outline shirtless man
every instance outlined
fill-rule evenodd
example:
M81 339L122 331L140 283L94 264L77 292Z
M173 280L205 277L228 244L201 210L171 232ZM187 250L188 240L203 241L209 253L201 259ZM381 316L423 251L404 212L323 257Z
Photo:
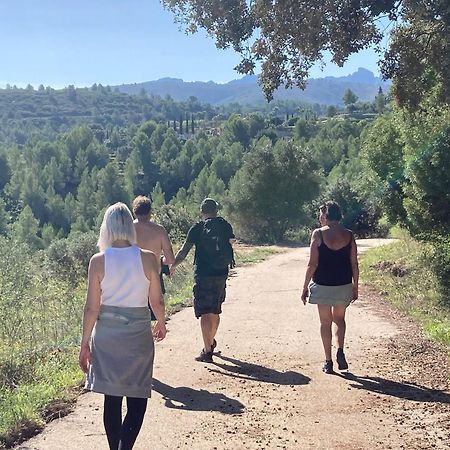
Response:
M133 201L132 205L133 213L136 218L134 222L137 238L137 244L140 248L151 251L156 255L159 267L161 290L164 295L165 289L162 276L162 270L161 263L165 266L172 265L175 261L173 250L167 233L164 227L150 220L152 211L152 203L150 198L143 196L138 196ZM164 257L160 258L162 254ZM169 272L163 271L167 274Z

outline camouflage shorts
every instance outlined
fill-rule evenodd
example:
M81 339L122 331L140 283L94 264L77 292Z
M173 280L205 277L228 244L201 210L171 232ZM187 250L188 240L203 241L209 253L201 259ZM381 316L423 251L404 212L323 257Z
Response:
M226 281L227 277L219 276L221 277L201 277L197 276L195 279L195 283L193 287L194 301L194 308L195 316L198 318L204 314L212 313L214 314L218 314L222 313L221 306L225 300L226 292Z

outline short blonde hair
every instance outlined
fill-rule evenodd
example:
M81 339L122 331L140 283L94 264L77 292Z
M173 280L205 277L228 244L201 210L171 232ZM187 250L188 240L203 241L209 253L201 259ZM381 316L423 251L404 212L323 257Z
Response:
M128 207L124 203L118 202L108 208L105 213L100 229L99 238L97 244L101 252L102 251L109 247L117 240L127 240L132 244L136 244L136 234L133 222L133 217Z

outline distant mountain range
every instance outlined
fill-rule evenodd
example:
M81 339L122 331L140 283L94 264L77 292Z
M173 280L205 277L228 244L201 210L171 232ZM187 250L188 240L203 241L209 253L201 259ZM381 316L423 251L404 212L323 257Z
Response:
M116 87L122 92L137 95L144 89L150 95L157 95L163 97L170 95L175 101L183 101L192 96L203 102L215 105L220 105L234 102L253 105L265 102L261 89L258 84L256 75L250 75L222 84L211 82L186 82L181 79L171 78L163 78L158 80L132 84L125 84ZM346 90L350 89L358 96L360 101L369 101L374 99L380 86L386 93L390 86L390 82L384 81L380 78L374 76L373 72L360 67L355 73L342 77L329 77L310 79L304 92L297 88L289 89L279 88L274 95L275 100L289 100L330 105L343 105L342 98Z

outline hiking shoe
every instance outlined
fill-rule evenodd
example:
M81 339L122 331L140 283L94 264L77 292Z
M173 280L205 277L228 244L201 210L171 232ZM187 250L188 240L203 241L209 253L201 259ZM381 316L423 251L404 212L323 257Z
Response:
M213 361L213 352L206 352L203 350L202 350L199 356L196 357L195 360L201 362L212 363Z
M343 349L339 348L337 351L336 360L337 358L338 368L340 370L344 370L348 369L348 364L346 360L345 355L343 351Z
M322 369L324 373L328 374L332 374L334 373L333 368L333 362L330 360L326 360L324 364Z

